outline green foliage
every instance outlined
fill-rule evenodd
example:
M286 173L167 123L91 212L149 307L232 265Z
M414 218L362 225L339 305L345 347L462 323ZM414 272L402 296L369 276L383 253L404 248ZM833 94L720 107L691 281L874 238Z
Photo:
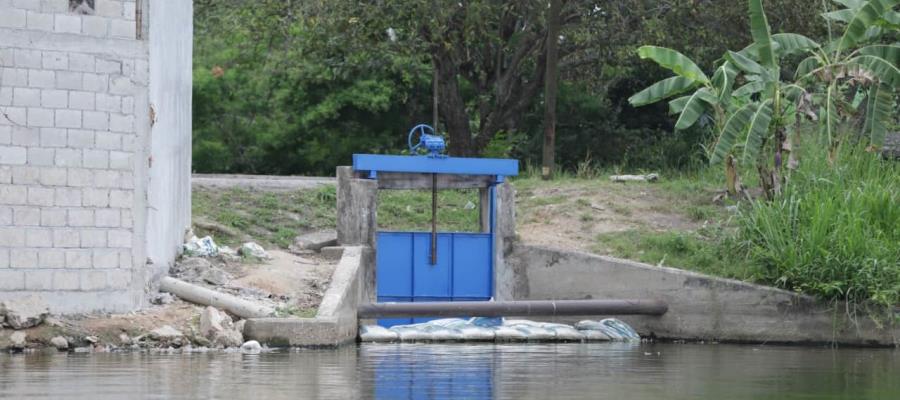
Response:
M849 300L858 303L870 303L887 307L900 305L900 166L896 163L882 159L879 155L865 152L862 147L846 146L839 152L831 167L826 153L809 148L809 156L792 177L792 181L778 201L754 203L740 212L738 220L738 239L751 261L763 267L762 281L829 299Z

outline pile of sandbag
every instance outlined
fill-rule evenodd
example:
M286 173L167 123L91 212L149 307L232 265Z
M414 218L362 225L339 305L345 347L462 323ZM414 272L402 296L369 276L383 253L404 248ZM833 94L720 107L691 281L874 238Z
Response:
M397 325L390 328L375 325L363 326L360 330L360 337L363 342L400 342L487 341L500 342L523 341L551 341L574 342L599 341L639 341L640 337L629 325L617 319L610 318L597 321L587 320L581 321L574 326L564 324L535 322L530 320L474 317L470 319L453 318L432 320L424 323L405 325Z

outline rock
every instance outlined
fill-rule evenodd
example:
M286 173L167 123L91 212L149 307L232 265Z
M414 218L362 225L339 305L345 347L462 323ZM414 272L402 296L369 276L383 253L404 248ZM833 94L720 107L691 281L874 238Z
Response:
M216 267L211 267L202 273L201 277L203 281L216 286L221 286L226 284L231 280L231 276L228 273L221 269Z
M251 340L246 342L241 345L241 352L245 354L258 354L261 352L262 348L259 342L254 340Z
M310 232L297 236L294 241L293 247L298 250L307 250L318 251L324 247L329 246L335 246L337 243L337 235L335 230L321 230L323 231Z
M10 327L17 330L24 329L40 325L49 314L49 310L47 304L38 296L32 295L26 297L0 302L0 314L5 315L5 324Z
M127 345L132 344L132 339L129 335L125 333L121 333L119 336L119 340L122 345Z
M230 317L226 314L209 305L201 314L200 323L200 331L203 336L214 344L224 347L239 347L243 342L243 336L241 332L236 329Z
M240 320L234 324L234 329L239 332L243 334L244 328L246 321L247 320Z
M97 344L99 342L99 338L95 336L87 336L83 339L87 342L93 345Z
M253 242L245 242L239 250L239 254L245 257L251 257L264 260L268 260L272 258L261 246Z
M339 246L329 246L327 247L323 247L320 251L323 258L330 260L337 260L341 258L345 247Z
M183 333L172 327L168 325L166 325L159 328L157 328L151 331L148 336L153 340L169 343L180 342L184 337Z
M218 247L214 241L209 235L202 238L198 238L193 235L183 246L184 253L193 256L208 257L218 255Z
M11 347L17 350L21 350L25 348L27 343L27 333L20 331L12 333L9 337L11 343Z
M158 305L164 305L169 304L175 301L175 297L169 293L163 292L158 292L160 293L153 294L150 299L151 304Z
M69 343L68 342L65 338L60 336L56 336L50 340L50 343L58 350L63 351L67 351L69 347Z

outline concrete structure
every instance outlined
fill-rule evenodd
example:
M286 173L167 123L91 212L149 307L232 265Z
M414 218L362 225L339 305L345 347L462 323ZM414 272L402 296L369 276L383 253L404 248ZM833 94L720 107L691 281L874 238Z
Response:
M165 270L173 260L189 221L190 185L192 6L191 0L0 0L0 299L36 294L48 302L51 312L126 311L141 307L150 277Z
M879 345L888 346L900 344L900 327L878 327L862 313L853 322L845 311L819 302L810 297L783 290L671 268L660 267L609 257L516 244L507 262L512 274L512 294L514 299L608 299L639 298L663 300L670 308L663 316L627 316L617 317L632 325L642 336L671 339L764 343L837 343L855 345ZM556 321L568 323L578 321L579 317L560 317Z
M336 346L356 341L358 328L357 308L360 303L368 301L369 293L364 281L366 271L374 270L374 262L373 253L370 248L361 246L345 247L342 257L332 276L330 285L314 318L256 318L247 320L244 330L245 337L272 346Z

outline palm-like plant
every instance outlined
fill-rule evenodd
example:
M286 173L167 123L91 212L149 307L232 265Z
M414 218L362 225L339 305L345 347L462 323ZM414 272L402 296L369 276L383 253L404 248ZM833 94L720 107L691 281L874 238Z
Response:
M753 43L742 51L726 53L712 78L708 78L693 61L674 50L645 45L637 51L641 58L650 59L675 72L676 76L663 80L632 96L629 100L633 106L645 105L691 91L693 93L672 99L669 103L671 112L680 114L675 127L677 131L693 126L704 112L713 116L717 138L709 153L710 164L725 163L728 193L735 194L742 189L735 164L738 159L746 166L755 166L760 175L761 184L767 197L771 198L780 190L783 161L787 157L787 165L793 168L797 160L792 152L798 113L823 120L823 129L833 138L838 113L835 104L838 90L837 82L844 78L854 79L867 88L867 129L872 131L872 138L882 137L893 100L893 90L900 79L897 74L897 58L900 54L896 45L872 45L853 51L848 50L881 37L886 32L897 28L889 22L896 19L892 9L900 0L835 0L840 3L857 6L856 11L844 12L841 17L850 21L842 37L824 47L805 36L789 33L771 34L761 0L748 0ZM798 66L798 82L786 82L781 79L781 59L789 54L811 54ZM812 82L817 78L828 83L820 96L811 96L804 88ZM817 98L821 98L821 111L817 114L810 110ZM742 86L732 89L737 81L742 82Z

